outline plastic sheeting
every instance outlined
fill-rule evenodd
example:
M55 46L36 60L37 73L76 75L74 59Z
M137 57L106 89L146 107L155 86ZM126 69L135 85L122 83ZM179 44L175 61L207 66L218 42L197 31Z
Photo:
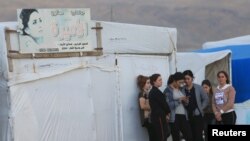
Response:
M9 98L9 93L7 82L8 78L7 59L7 50L5 41L5 37L4 32L5 34L5 30L4 28L0 26L0 140L3 141L7 141L11 140L10 131L11 130L9 127L9 118L8 120L9 115L9 111L10 107L9 108L10 103Z
M160 73L163 79L163 85L161 88L163 91L166 87L168 77L170 73L169 69L168 56L138 56L124 55L122 56L118 56L119 75L120 91L120 102L122 106L121 112L122 116L121 117L122 121L121 121L123 133L122 138L123 136L123 141L143 141L147 140L147 131L141 127L139 115L138 98L138 93L136 85L136 77L140 74L149 76L155 73Z
M3 141L8 140L10 139L9 130L10 130L8 124L9 126L8 116L10 107L9 106L9 96L7 95L8 93L8 89L6 81L4 81L3 82L2 77L0 77L0 140Z
M194 82L198 84L202 84L201 83L205 78L207 79L210 78L213 83L217 79L208 74L215 74L215 77L218 71L223 69L229 72L231 72L231 60L230 56L231 52L229 50L225 50L225 51L216 52L212 53L197 53L193 52L185 53L177 53L177 65L178 71L183 71L188 69L192 71L193 72L195 77ZM217 63L219 61L224 59L222 58L226 58L224 61ZM208 66L211 65L212 65L211 69L209 71Z
M131 53L135 54L142 53L146 53L150 54L157 53L161 54L164 53L172 53L176 47L177 36L177 32L175 28L156 27L152 26L133 25L131 24L124 24L116 23L104 22L102 23L103 29L103 36L104 52L107 53ZM132 44L133 46L130 45Z
M125 140L135 141L147 139L147 132L141 127L139 119L139 112L137 100L138 92L136 86L136 78L139 74L150 75L153 73L161 73L164 81L163 89L165 88L167 79L169 74L168 57L160 56L116 55L110 55L100 59L88 62L95 64L101 68L105 68L105 66L101 66L102 62L107 62L106 69L102 69L92 66L92 67L76 69L56 76L43 78L38 80L31 81L14 85L10 87L11 103L11 113L12 133L14 140L27 141L41 140L52 141L66 141L73 140L75 141L86 140L90 141L103 140L115 141L120 140ZM110 60L116 60L117 66L115 65L115 61ZM111 69L113 64L113 69Z
M240 103L235 104L236 113L237 115L237 119L236 123L240 125L241 124L248 124L249 126L250 122L250 100L247 100L247 101Z

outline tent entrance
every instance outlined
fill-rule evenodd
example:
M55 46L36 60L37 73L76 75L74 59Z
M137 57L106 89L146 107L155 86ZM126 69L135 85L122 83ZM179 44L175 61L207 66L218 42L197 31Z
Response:
M222 70L226 71L229 75L230 73L230 82L231 80L231 72L230 65L231 67L230 58L230 54L227 55L223 58L207 65L205 69L205 78L210 80L211 83L213 87L217 86L217 73Z

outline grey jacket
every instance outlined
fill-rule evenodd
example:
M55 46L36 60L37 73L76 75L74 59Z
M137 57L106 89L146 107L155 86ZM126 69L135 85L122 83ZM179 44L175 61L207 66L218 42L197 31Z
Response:
M202 87L203 86L201 86L197 84L193 84L193 85L195 89L196 98L197 102L197 105L199 109L200 110L195 112L201 112L202 116L204 116L204 114L203 110L207 107L209 100L207 95L204 91ZM166 95L166 100L169 105L171 111L170 118L170 122L172 122L172 124L175 120L175 110L178 105L183 103L178 102L180 101L174 99L173 94L173 89L170 87L168 85L166 89L165 89L163 93ZM186 119L188 120L187 110L186 112L185 110ZM180 90L183 92L186 96L184 88Z
M165 89L163 93L166 95L166 100L169 105L171 111L170 116L170 120L169 122L173 123L175 120L175 111L176 107L177 107L181 104L183 104L178 101L180 100L175 100L173 94L173 89L169 86L168 85L166 89ZM188 120L188 117L186 109L185 110L186 119ZM183 94L185 94L184 91L183 92L182 90Z
M196 116L199 112L203 115L201 116L204 116L204 112L203 111L207 106L209 102L209 99L207 95L203 89L202 86L201 86L197 84L193 83L193 86L195 90L195 94L198 108L199 111L195 111ZM185 94L185 91L184 92Z

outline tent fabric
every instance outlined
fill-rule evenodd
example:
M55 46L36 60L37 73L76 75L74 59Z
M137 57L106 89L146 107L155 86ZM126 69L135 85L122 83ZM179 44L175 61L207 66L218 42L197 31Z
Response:
M225 46L220 46L224 44L219 43L223 41L221 41L218 43L218 47L215 47L216 42L215 41L212 45L211 43L211 49L208 45L210 44L208 43L206 43L204 44L206 49L199 50L196 52L213 52L223 50L231 50L232 52L232 83L235 88L237 93L236 96L235 102L238 103L240 103L246 101L250 99L250 88L248 84L250 77L249 75L247 75L250 70L250 44L239 45L239 43L235 41L235 39L232 40L234 41L227 40L224 42ZM234 43L238 45L234 45L233 41L237 43ZM230 43L225 43L227 41ZM247 39L250 41L250 38Z
M249 45L250 43L250 35L244 35L246 36L242 36L228 39L217 41L212 41L204 43L202 46L203 49L215 48L229 46L245 45Z
M216 61L206 66L205 74L205 78L210 80L211 83L214 88L216 87L218 83L217 76L217 72L221 70L225 70L228 74L232 74L231 73L231 51L230 54L229 54L222 59ZM231 75L230 75L230 79L231 79Z
M8 140L9 140L11 136L10 136L9 132L10 130L8 124L9 126L9 121L8 119L10 106L9 108L9 97L7 93L8 93L8 89L7 89L8 87L6 82L2 80L3 78L4 77L0 77L0 139L1 141Z
M107 22L101 22L101 26L103 27L102 34L103 50L103 54L115 54L113 53L122 54L161 54L166 55L175 54L176 47L177 33L176 29L174 28L159 27L139 25L117 23ZM70 70L83 67L90 67L85 65L85 61L89 59L75 58L66 58L50 61L50 59L45 59L41 60L37 59L29 59L13 60L14 72L9 76L10 80L7 84L12 85L19 83L30 81L63 73ZM6 29L10 30L15 31L17 27L17 22L5 22L0 24L1 30L2 28L1 37L5 47L6 46L5 39L5 33L4 35ZM12 50L19 50L18 46L18 38L16 33L11 32L11 43ZM95 48L96 45L96 40L95 31L91 31L92 38L91 43ZM96 21L91 21L91 27L95 26ZM53 70L51 69L49 73L46 68L54 68ZM172 63L175 58L172 58L170 63ZM175 66L174 63L172 66ZM174 67L171 69L174 70Z
M10 99L7 81L8 79L8 71L7 65L8 67L7 60L7 50L5 41L5 37L4 32L5 34L5 27L4 29L1 25L0 28L0 141L7 141L11 140L11 136L10 132L11 130L9 126L9 115L10 103Z
M202 50L198 50L198 52L212 52L224 50L231 50L233 54L232 55L232 59L235 60L243 60L247 58L249 58L250 51L249 46L250 48L250 44L246 45L234 45L220 46L217 48L209 48Z
M101 31L102 37L102 41L103 53L105 54L112 53L110 54L117 53L123 53L144 54L171 54L176 48L177 36L177 32L176 28L157 27L153 26L140 25L128 24L120 23L106 22L99 21L103 28ZM15 31L17 27L17 22L7 22L3 23L0 23L0 27L4 29L13 30ZM19 50L18 45L18 38L16 34L12 38L11 45L13 50ZM90 31L91 37L91 43L94 48L97 47L96 42L96 32L93 30ZM94 27L97 21L90 22L90 27Z
M220 51L212 53L201 53L189 52L183 53L185 52L179 53L177 53L177 66L178 70L176 71L183 71L189 69L193 72L195 77L194 82L198 84L202 84L200 83L205 79L210 78L211 82L215 81L215 77L211 77L211 73L212 73L217 70L223 69L231 71L230 70L231 63L230 60L230 56L231 52L228 50L224 50L226 51ZM208 66L212 66L213 70L208 68L212 68ZM218 61L222 61L220 62L218 64Z
M165 88L167 79L169 74L168 57L160 56L117 55L110 55L105 57L102 61L114 66L112 71L107 71L94 67L76 69L54 76L18 84L14 85L10 87L11 103L11 116L10 120L13 126L11 127L14 140L28 141L39 140L55 141L82 140L94 141L97 140L129 140L134 141L147 139L146 131L141 126L139 120L139 113L136 86L136 76L140 74L150 75L154 72L160 73L165 81L162 89ZM115 59L117 59L118 66L113 65ZM97 65L102 64L99 60ZM95 64L94 60L92 63Z
M177 33L176 29L174 28L157 27L151 26L147 26L128 24L123 24L123 26L122 27L120 23L102 22L103 30L103 36L104 52L107 53L126 53L139 54L146 53L150 54L157 53L161 54L164 53L172 53L176 47L177 37L176 33ZM133 46L130 45L133 44Z
M200 80L204 78L206 66L223 58L227 53L214 54L212 53L208 55L195 53L179 58L184 62L176 60L179 55L176 56L176 29L149 26L135 25L118 23L100 22L103 28L102 32L103 56L98 56L59 58L33 59L13 59L13 72L9 72L5 35L5 29L16 30L16 22L0 23L0 58L1 71L0 80L1 104L0 111L0 137L1 141L74 141L97 141L101 140L116 141L141 141L148 140L146 129L141 127L139 115L138 98L138 90L136 86L136 78L139 74L148 75L155 73L161 73L163 80L162 91L166 86L167 80L169 75L174 73L178 65L178 70L187 69L192 65L193 71L197 72L196 80ZM16 32L11 32L11 45L13 50L18 50L18 40ZM90 31L93 37L91 42L95 45L95 31ZM95 22L91 23L94 27Z
M250 90L249 85L249 81L250 77L246 74L248 74L250 70L250 54L250 35L245 35L247 36L243 36L224 40L219 41L209 42L203 44L203 49L201 50L196 51L199 52L213 52L223 50L231 50L232 54L232 83L236 90L236 96L235 100L236 104L235 103L235 108L237 115L237 124L250 124L250 96L249 92Z
M0 109L1 113L0 118L0 141L67 141L71 140L78 141L97 141L101 140L116 141L142 141L148 139L146 130L142 128L139 119L139 111L137 97L138 91L136 87L136 78L139 74L148 75L155 73L159 73L163 76L164 84L162 90L165 88L167 79L170 73L175 69L176 29L116 23L101 22L102 28L103 55L99 56L60 58L32 59L12 59L13 68L13 72L9 72L8 63L7 50L5 38L5 29L16 31L16 22L0 23L0 47L0 58L1 71L0 79L1 105ZM10 32L12 50L18 50L18 38L15 32ZM96 41L94 36L92 41L94 45ZM95 31L91 31L91 35L95 35ZM160 38L153 38L158 35Z
M113 78L115 74L113 73L99 72L101 71L95 69L87 69L75 70L55 77L51 77L37 81L17 85L10 87L11 101L11 112L12 114L11 121L14 125L12 128L14 140L27 141L37 140L58 141L64 141L73 140L78 141L83 140L87 140L91 141L100 140L100 137L107 140L115 141L115 133L116 125L114 124L116 120L114 103L115 97L116 89L112 89L116 82ZM107 83L103 86L102 81L92 81L101 75L103 79L108 79L112 82ZM108 133L105 128L109 127ZM93 87L96 86L101 86L94 89ZM101 93L104 96L100 96Z
M122 137L123 141L136 141L140 140L142 141L147 140L147 131L143 128L142 130L141 124L134 124L136 123L140 123L139 112L138 99L138 91L135 91L136 87L136 78L139 74L143 74L149 77L153 73L157 73L161 74L163 80L163 84L161 88L162 91L166 88L167 84L167 80L170 73L168 60L169 60L167 56L148 56L126 55L120 55L117 57L118 61L119 72L118 76L120 85L119 103L121 103L121 123L123 132ZM128 85L129 82L132 85ZM140 137L138 138L134 136ZM132 68L134 69L127 69Z
M240 103L235 104L236 114L237 112L237 124L241 125L246 124L250 124L250 107L249 109L250 105L250 100Z

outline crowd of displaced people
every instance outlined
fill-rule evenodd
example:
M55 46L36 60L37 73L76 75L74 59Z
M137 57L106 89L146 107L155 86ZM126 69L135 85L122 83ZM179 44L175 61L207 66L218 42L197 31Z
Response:
M230 83L228 74L224 71L218 71L217 76L218 84L214 91L209 80L202 81L201 85L194 83L194 76L192 70L186 70L183 72L177 72L169 76L166 88L163 92L158 88L162 86L162 78L160 74L154 74L148 77L148 76L139 75L137 78L137 84L140 91L138 97L140 110L141 124L147 129L149 137L149 141L166 141L171 134L173 141L179 141L183 138L186 141L207 141L207 128L209 124L235 125L236 121L236 114L234 110L234 102L236 93L234 87Z

